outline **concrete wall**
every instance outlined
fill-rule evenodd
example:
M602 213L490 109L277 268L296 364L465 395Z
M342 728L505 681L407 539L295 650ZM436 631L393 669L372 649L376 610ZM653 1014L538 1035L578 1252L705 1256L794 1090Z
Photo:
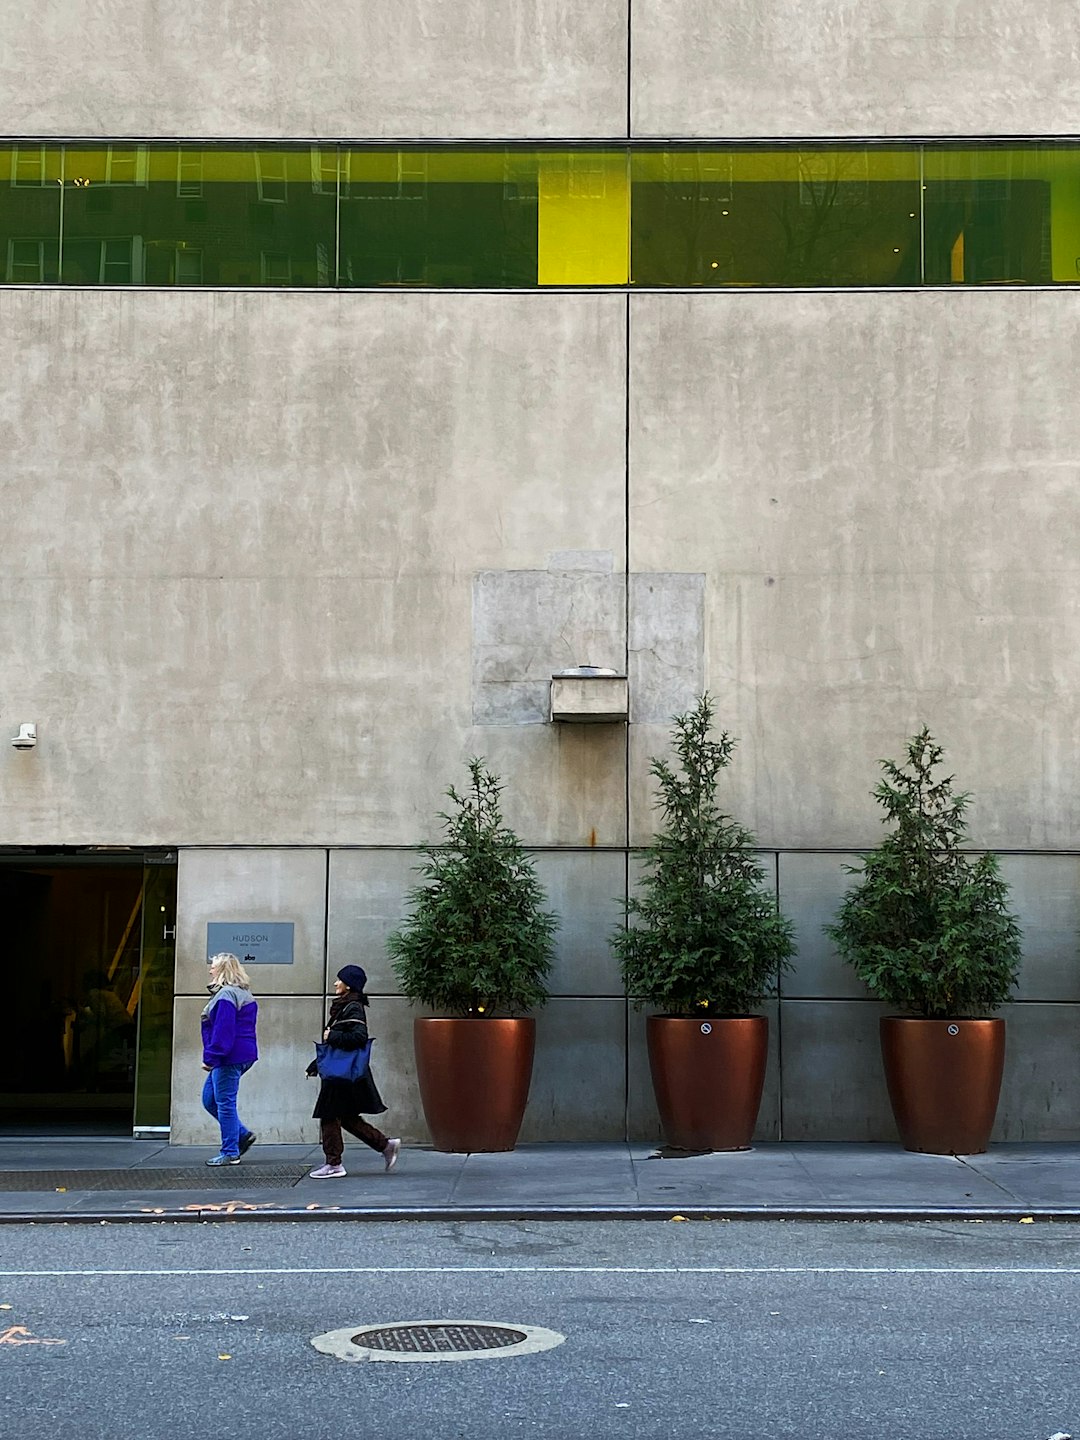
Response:
M508 773L507 813L530 845L620 845L625 837L623 732L544 725L544 677L568 662L632 664L631 829L636 842L651 831L646 757L666 740L666 718L706 683L740 742L730 801L768 847L842 848L874 843L879 817L867 799L878 761L925 720L974 794L974 842L1019 849L1069 849L1080 821L1080 654L1074 642L1080 416L1071 392L1080 359L1079 296L1025 291L633 296L630 313L629 492L626 469L626 301L621 295L288 295L0 291L0 366L10 379L0 400L0 499L9 529L0 564L0 692L4 723L37 722L36 752L0 751L0 822L6 843L135 844L414 844L432 837L438 797L473 751ZM629 528L631 585L622 573Z
M1070 0L1043 0L1027 7L999 0L773 0L633 0L632 134L659 137L928 136L1076 134L1080 127L1080 14Z
M588 138L626 135L629 104L633 135L669 137L1076 134L1080 127L1080 16L1068 0L1018 7L1006 0L779 0L726 0L595 0L586 6L563 0L407 0L389 7L380 0L292 0L253 7L242 0L193 0L181 10L160 0L100 0L93 4L0 4L0 105L7 134L96 137ZM627 54L633 55L629 99Z
M516 771L507 810L534 844L621 843L625 836L624 795L579 736L540 724L474 729L473 577L491 569L544 576L546 605L558 603L534 659L541 675L605 646L600 662L623 657L623 587L580 566L621 569L625 552L625 300L620 295L305 295L71 292L0 291L0 370L10 378L0 399L0 501L10 529L0 560L0 698L4 716L37 721L41 743L33 755L0 755L0 821L6 843L104 843L414 843L431 835L437 796L475 750ZM507 639L525 641L538 628L521 613ZM624 740L610 733L599 745L617 763ZM590 583L597 592L589 609L574 603Z
M176 1143L212 1143L218 1132L200 1107L199 1013L205 1003L206 922L214 920L290 920L298 927L295 965L250 967L260 1004L260 1063L243 1082L244 1120L265 1140L316 1140L313 1085L302 1075L321 1029L329 985L340 966L359 961L369 971L374 1072L389 1109L380 1126L413 1142L428 1140L416 1081L410 1009L385 958L384 939L404 915L417 854L406 850L184 851L180 853L172 1131ZM619 918L626 881L625 857L618 852L562 850L537 854L537 870L562 921L548 1005L539 1015L534 1081L522 1132L523 1141L658 1140L661 1134L649 1077L643 1018L626 1003L606 940ZM896 1138L880 1064L877 1021L884 1012L839 959L822 932L850 881L845 869L855 854L780 852L761 857L784 910L796 923L799 955L764 1012L770 1019L770 1062L757 1134L759 1139L888 1141ZM1015 1001L1001 1011L1008 1022L1007 1063L996 1140L1065 1140L1080 1134L1080 1079L1073 1063L1080 999L1076 936L1080 919L1080 857L1043 855L1007 855L1002 864L1024 932L1025 964Z
M162 0L94 0L94 4L50 3L31 6L0 0L0 104L4 133L48 136L322 138L602 137L626 132L626 0L596 0L585 6L566 0L399 0L275 0L254 6L246 0L192 0L181 9Z
M640 1017L627 1009L605 941L626 890L627 851L652 831L648 757L666 744L668 720L707 685L740 743L725 800L756 832L801 942L798 964L769 1005L774 1040L760 1134L812 1138L891 1138L876 1055L876 1006L838 963L820 933L843 887L842 860L877 839L876 764L925 720L974 794L973 839L1004 849L1030 951L1012 1021L1000 1136L1049 1139L1080 1135L1075 1074L1080 722L1077 618L1080 296L997 288L974 292L474 294L0 290L0 726L36 721L41 742L29 755L0 744L0 845L164 845L181 848L174 1135L210 1139L198 1101L205 922L215 918L292 919L299 937L295 966L258 975L265 1060L245 1083L247 1118L266 1139L312 1137L311 1089L301 1077L335 968L358 957L372 973L377 1060L396 1131L422 1137L405 1006L380 948L401 912L415 847L435 837L442 791L479 752L507 779L506 816L532 847L564 924L525 1138L655 1137ZM154 0L23 6L0 0L0 100L10 136L499 139L1031 135L1080 132L1080 14L1060 0L1020 10L1002 2L666 0L486 0L165 6ZM579 661L628 669L630 729L550 727L543 718L549 672Z
M1080 584L1074 560L1080 546L1080 411L1071 392L1080 357L1080 297L1061 292L995 291L634 296L631 315L630 568L637 573L678 569L706 573L707 684L740 745L731 773L730 802L766 846L821 848L872 845L881 831L878 811L868 800L880 756L898 754L905 738L926 722L976 800L970 813L973 843L1021 849L1069 849L1080 831L1080 650L1075 643ZM651 826L643 758L662 738L655 725L632 726L632 837L642 838Z
M974 795L974 839L1017 852L1017 897L1040 948L1018 997L1001 1134L1051 1138L1076 1132L1070 1066L1077 1003L1074 858L1078 781L1075 566L1080 428L1070 394L1077 353L1076 296L1035 292L632 296L606 295L233 295L30 291L0 293L2 501L10 530L0 563L0 720L39 723L36 752L0 751L0 822L5 843L158 843L182 847L174 1123L177 1139L203 1136L196 1046L207 918L296 918L306 938L295 968L263 978L266 1059L248 1084L254 1125L268 1136L311 1135L309 1089L298 1082L335 968L358 956L372 973L380 1059L395 1129L422 1137L405 1006L379 948L402 906L414 846L435 837L441 794L471 752L485 753L507 781L507 815L540 858L565 926L525 1133L529 1138L655 1136L639 1018L627 1010L605 942L625 888L623 845L652 831L647 757L667 742L667 717L707 684L740 743L725 798L776 855L778 893L801 929L800 963L773 1007L775 1051L761 1134L848 1138L891 1136L876 1060L876 1008L829 953L819 931L842 886L842 856L877 839L876 763L925 719ZM553 727L543 722L544 675L575 659L617 664L623 656L633 684L631 727ZM207 850L218 843L286 849Z

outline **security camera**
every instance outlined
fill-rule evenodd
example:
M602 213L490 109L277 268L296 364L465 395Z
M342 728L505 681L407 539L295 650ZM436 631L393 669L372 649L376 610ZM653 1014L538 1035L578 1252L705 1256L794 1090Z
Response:
M18 734L12 738L11 744L18 750L29 750L35 747L37 742L36 725L31 723L24 723L20 725Z

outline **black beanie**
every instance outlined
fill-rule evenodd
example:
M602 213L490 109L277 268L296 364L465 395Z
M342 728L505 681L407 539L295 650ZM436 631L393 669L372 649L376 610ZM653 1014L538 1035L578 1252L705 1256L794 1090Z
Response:
M342 967L337 973L337 978L347 985L350 989L362 993L366 987L367 975L363 968L353 963Z

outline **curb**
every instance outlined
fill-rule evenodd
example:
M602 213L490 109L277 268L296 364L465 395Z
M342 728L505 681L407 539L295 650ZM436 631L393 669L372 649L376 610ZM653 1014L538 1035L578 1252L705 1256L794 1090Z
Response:
M1080 1222L1080 1207L1037 1207L880 1206L859 1208L832 1206L662 1206L588 1206L382 1207L346 1206L339 1208L228 1209L226 1200L221 1207L208 1201L206 1209L139 1212L108 1211L14 1212L0 1213L0 1225L53 1225L154 1224L239 1222L246 1223L359 1221L364 1222L445 1221L661 1221L888 1222L966 1221L971 1222Z

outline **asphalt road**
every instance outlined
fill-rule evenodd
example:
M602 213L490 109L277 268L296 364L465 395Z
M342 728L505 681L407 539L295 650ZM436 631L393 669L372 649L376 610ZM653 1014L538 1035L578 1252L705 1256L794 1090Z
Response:
M937 1224L716 1222L340 1223L0 1227L0 1437L11 1440L344 1440L348 1437L496 1440L525 1436L634 1440L706 1436L739 1439L1041 1440L1080 1432L1078 1330L1080 1227L1066 1224L964 1223ZM345 1327L419 1319L487 1320L547 1327L566 1339L545 1353L445 1363L350 1363L315 1352L311 1337Z

